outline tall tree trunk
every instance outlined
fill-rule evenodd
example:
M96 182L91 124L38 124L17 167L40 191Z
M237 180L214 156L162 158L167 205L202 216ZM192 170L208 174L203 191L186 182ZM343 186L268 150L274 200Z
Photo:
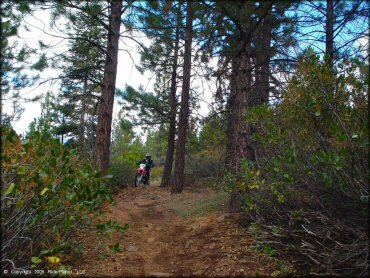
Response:
M260 10L259 16L261 24L260 34L258 34L258 41L261 43L257 45L256 53L255 68L255 92L256 94L253 100L251 100L250 106L266 104L269 100L270 84L270 73L271 51L272 23L272 11L273 1L264 1ZM248 123L248 129L249 133L247 136L249 142L248 143L254 153L254 160L258 162L258 155L261 148L259 143L255 141L252 141L253 131L254 133L255 128L252 124Z
M333 65L334 47L334 1L332 0L327 0L326 3L326 26L325 30L326 34L326 51L325 53L327 61L331 66Z
M99 108L99 116L97 132L95 156L95 163L100 168L102 175L106 175L109 165L109 153L111 134L111 129L113 109L114 98L116 78L117 72L118 50L120 31L122 8L122 0L118 1L111 1L110 8L109 27L107 45L107 51L102 88L102 93Z
M241 169L241 160L244 159L254 160L254 152L251 143L251 126L246 123L246 114L248 107L250 107L255 99L253 99L252 91L251 58L251 44L250 40L246 35L249 31L249 21L246 19L242 26L244 34L241 35L238 54L232 61L232 73L230 83L230 96L228 102L228 115L227 138L226 167L227 171L237 176L238 176ZM240 204L241 192L238 190L231 193L229 205L229 212L237 212L241 210ZM244 2L245 8L248 11L249 2Z
M251 79L250 56L249 50L245 50L239 57L234 58L232 70L233 71L230 83L230 96L228 102L228 111L227 142L226 165L226 170L237 176L241 169L241 160L246 158L247 159L253 160L254 156L253 149L250 147L248 135L250 132L250 126L247 125L245 117L250 97L251 97ZM229 207L230 212L236 212L240 211L240 200L241 194L239 191L231 192Z
M184 183L185 152L186 136L187 129L188 125L189 109L190 81L191 73L191 52L193 29L193 4L192 0L187 2L186 19L185 46L184 58L183 71L183 79L181 99L181 105L179 119L178 137L177 144L176 153L175 172L174 183L172 189L172 193L178 193L182 192Z
M260 53L257 54L257 63L258 73L255 74L259 76L256 79L257 95L257 99L255 104L259 105L260 104L267 103L269 98L270 78L270 71L271 49L271 42L272 24L271 20L272 6L272 1L264 1L262 5L263 5L262 14L263 18L262 23L262 44Z
M240 57L235 57L232 61L232 72L230 82L230 95L228 99L227 108L228 113L227 134L226 169L231 172L238 172L240 169L240 158L244 157L244 153L246 148L246 142L243 137L243 132L246 128L245 116L246 110L246 92L239 85L246 85L246 82L240 83L241 79L247 77L240 73L239 70L244 71L246 62L246 56L244 52Z
M171 81L170 98L170 104L171 108L170 115L170 124L168 134L168 139L166 155L163 174L162 179L160 186L163 187L167 187L170 183L171 179L173 162L175 145L176 121L176 102L177 80L178 54L179 46L179 36L180 32L179 27L179 23L176 30L173 61ZM180 18L180 12L176 15Z
M87 72L85 72L83 88L83 93L81 99L81 112L80 121L79 134L80 138L79 138L82 156L84 157L87 156L88 153L86 147L85 132L85 128L86 122L85 124L86 111L87 93L88 79Z

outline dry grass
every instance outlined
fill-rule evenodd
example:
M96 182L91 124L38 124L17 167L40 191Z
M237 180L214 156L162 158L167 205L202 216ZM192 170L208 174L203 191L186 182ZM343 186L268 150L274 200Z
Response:
M224 192L219 192L210 194L209 192L201 193L188 193L187 192L180 194L172 196L170 201L166 205L166 207L174 211L178 215L184 218L204 216L210 213L221 211L225 210L227 206L228 200L228 194Z

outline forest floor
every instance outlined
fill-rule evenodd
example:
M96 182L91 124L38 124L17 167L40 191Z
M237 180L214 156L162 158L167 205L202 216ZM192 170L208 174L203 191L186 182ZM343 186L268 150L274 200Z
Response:
M93 230L78 232L78 239L85 244L85 250L75 263L74 268L85 272L85 275L97 277L106 276L156 276L160 277L175 276L254 276L271 274L273 270L272 263L261 257L257 256L251 244L251 236L240 226L240 215L226 213L227 194L213 191L209 188L196 188L186 187L182 194L171 195L170 190L159 187L159 183L153 183L148 187L128 188L120 190L115 196L115 204L107 208L107 212L100 217L99 221L116 221L123 226L127 222L130 226L125 234L115 233L108 239L101 237ZM108 254L106 245L119 243L121 251L114 254Z

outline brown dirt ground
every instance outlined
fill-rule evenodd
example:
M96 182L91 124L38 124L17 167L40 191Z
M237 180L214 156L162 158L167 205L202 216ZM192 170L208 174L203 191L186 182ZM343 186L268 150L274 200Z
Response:
M85 270L85 275L94 277L109 276L158 276L162 277L171 276L246 276L267 275L272 272L271 264L256 255L252 247L250 235L238 224L240 219L239 215L226 213L226 208L221 206L216 210L212 210L196 215L185 217L175 213L186 207L190 209L203 200L214 197L217 193L209 189L199 191L186 187L182 194L171 195L169 189L160 188L158 183L153 183L150 187L126 188L115 195L115 204L109 207L104 215L100 217L100 221L114 220L123 226L126 222L131 226L124 235L115 232L110 239L99 237L94 230L79 232L78 237L84 244L86 249L75 263L74 269ZM105 245L119 243L122 251L109 256Z

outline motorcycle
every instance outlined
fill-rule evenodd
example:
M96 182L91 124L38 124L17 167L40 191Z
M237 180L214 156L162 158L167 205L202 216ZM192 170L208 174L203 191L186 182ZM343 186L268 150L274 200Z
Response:
M147 177L146 164L141 163L137 169L136 172L138 173L136 173L134 186L137 187L142 183L145 185L149 186L150 184L150 180L148 176Z

